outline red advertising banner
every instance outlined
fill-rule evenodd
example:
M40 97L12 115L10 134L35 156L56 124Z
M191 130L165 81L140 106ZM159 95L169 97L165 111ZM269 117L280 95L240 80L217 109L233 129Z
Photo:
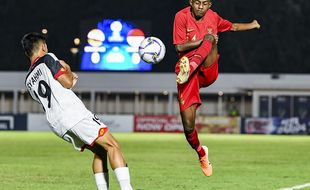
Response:
M137 132L183 132L183 128L182 124L181 119L176 116L135 116L134 123L134 131Z
M181 118L176 116L135 116L134 122L134 132L183 132L183 128ZM198 116L196 120L196 126L198 131L204 133L240 133L240 117L216 117Z

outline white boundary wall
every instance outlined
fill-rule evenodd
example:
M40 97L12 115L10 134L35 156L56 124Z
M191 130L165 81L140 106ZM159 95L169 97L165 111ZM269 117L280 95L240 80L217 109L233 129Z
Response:
M134 126L133 127L134 121L134 116L132 115L98 115L98 116L103 123L106 124L111 132L133 132ZM45 114L28 114L27 122L28 130L29 131L50 131L49 124L47 121Z
M78 72L79 78L76 88L76 90L87 91L99 91L122 92L133 92L137 91L144 92L161 92L165 91L177 93L175 79L175 75L173 72L169 73L104 73L97 72L93 73L87 72ZM225 93L237 93L246 90L295 90L310 91L310 87L309 83L310 79L310 75L304 74L279 74L275 80L271 74L232 74L220 73L217 81L209 87L202 90L202 92L211 93L218 93L218 91L222 91ZM12 91L25 89L24 82L27 72L0 72L0 90Z

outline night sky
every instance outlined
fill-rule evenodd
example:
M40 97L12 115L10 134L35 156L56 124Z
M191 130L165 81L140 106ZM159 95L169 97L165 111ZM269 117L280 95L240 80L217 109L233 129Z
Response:
M0 56L0 70L23 71L28 70L29 62L24 55L20 46L20 40L25 33L35 31L39 32L44 28L48 29L48 41L49 50L55 53L58 57L67 61L72 66L73 70L79 70L79 65L70 52L75 36L85 40L85 36L81 36L82 23L90 19L105 19L144 20L151 24L150 35L157 36L165 43L167 50L165 60L154 67L154 72L174 72L174 67L177 57L172 41L172 28L174 16L177 11L188 5L188 1L172 0L151 1L147 0L123 0L119 1L95 0L68 0L64 1L50 0L41 1L37 0L26 1L18 0L0 0L0 41L2 46ZM234 22L249 22L256 18L261 23L261 29L247 32L229 32L220 34L219 44L220 60L220 72L229 73L310 73L310 34L309 30L310 20L310 0L304 0L226 0L218 1L214 0L212 9L224 18Z

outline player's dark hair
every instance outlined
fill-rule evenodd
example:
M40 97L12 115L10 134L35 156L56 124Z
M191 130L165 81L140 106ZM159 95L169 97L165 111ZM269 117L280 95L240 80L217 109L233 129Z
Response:
M30 58L31 58L36 50L38 50L38 46L40 41L46 42L46 37L42 34L34 32L32 32L23 36L22 41L21 39L21 44L26 56Z
M212 3L212 0L207 0L211 3ZM192 0L194 1L196 0Z

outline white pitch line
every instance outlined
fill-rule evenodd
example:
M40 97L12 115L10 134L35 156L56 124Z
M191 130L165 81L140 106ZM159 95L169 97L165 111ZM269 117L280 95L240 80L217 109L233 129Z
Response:
M297 190L302 189L308 187L310 187L310 183L305 183L305 184L293 186L293 187L282 188L278 190Z

